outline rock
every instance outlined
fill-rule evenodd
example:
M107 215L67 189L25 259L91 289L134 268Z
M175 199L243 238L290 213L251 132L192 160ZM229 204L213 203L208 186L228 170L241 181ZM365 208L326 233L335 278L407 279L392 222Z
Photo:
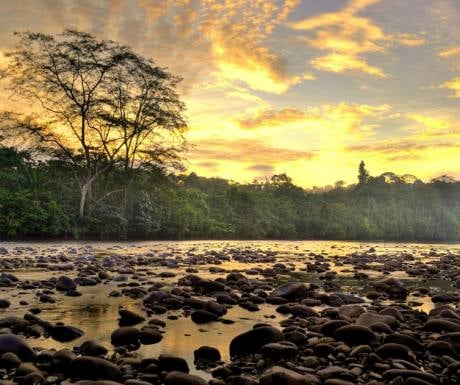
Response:
M218 316L215 314L205 310L195 310L191 315L191 317L192 321L198 324L202 324L215 321L218 319Z
M311 317L319 317L319 315L317 311L312 308L311 307L299 304L300 305L294 305L289 307L289 310L292 315L296 317L308 318Z
M250 330L239 335L234 338L233 339L230 344L230 356L233 357L239 355L258 353L264 345L273 342L278 342L284 340L283 334L277 329L270 326L261 326Z
M155 344L159 342L163 339L163 337L162 333L155 328L146 326L141 329L139 338L141 344L146 345Z
M430 373L422 371L405 369L389 369L382 374L385 379L393 379L397 377L401 377L405 379L412 377L425 381L431 384L437 384L438 380L436 376Z
M345 325L336 330L333 337L337 340L342 341L352 346L357 345L365 345L371 342L375 339L374 334L370 329L364 326L354 325Z
M112 333L111 337L111 341L112 345L117 346L139 345L140 332L139 329L132 327L120 327Z
M119 312L120 317L119 322L119 326L133 326L142 322L146 320L145 319L144 317L132 311L125 309L120 309Z
M316 376L310 375L302 375L292 370L282 367L278 366L274 366L263 373L260 378L259 383L261 385L308 385L319 384L319 381Z
M376 281L371 285L378 291L382 291L386 294L391 298L405 298L407 295L407 290L404 285L399 279L392 277L387 277Z
M327 367L316 372L323 380L326 380L332 378L339 378L345 375L349 375L349 371L346 369L342 367L336 366L330 365L332 366L327 366Z
M5 353L10 352L15 354L23 361L33 361L35 357L35 353L29 346L25 340L18 336L10 334L4 334L0 336L0 356Z
M82 355L93 356L103 356L107 354L108 353L108 349L103 346L98 342L93 340L87 340L80 345L78 349Z
M63 325L58 325L54 327L53 327L51 331L51 337L55 340L59 342L69 342L79 338L84 335L84 332L76 327Z
M394 327L398 326L399 322L393 316L387 315L382 315L377 313L367 312L366 313L362 313L358 318L355 323L357 325L372 327L372 325L379 323L383 323L389 325L390 327Z
M114 380L119 379L121 375L120 371L116 365L104 359L96 357L86 356L81 356L73 360L71 366L71 371L74 377L82 379L99 379Z
M55 284L56 290L63 291L67 291L76 289L77 285L74 281L74 280L66 276L60 276L57 280Z
M5 309L9 307L10 307L11 304L9 300L4 299L0 299L0 309Z
M207 346L202 346L194 351L194 361L205 360L211 362L213 362L220 361L221 357L219 350L213 347Z
M442 332L459 332L460 330L460 324L446 319L440 319L432 319L427 321L424 326L424 330L441 333Z
M395 343L386 343L376 348L375 352L378 356L384 359L392 358L393 359L399 359L408 360L409 356L410 349L403 345Z
M294 282L288 282L274 289L270 296L273 297L280 297L289 300L303 299L307 293L307 288L304 283Z
M184 373L177 371L173 371L169 373L168 374L165 379L165 385L207 385L207 381L202 378L197 376Z
M61 349L53 354L51 362L52 362L52 366L54 370L60 371L63 372L67 372L69 371L71 367L71 363L77 358L76 354L72 351L68 349Z
M169 372L175 371L187 373L189 372L189 368L186 360L182 358L166 354L162 354L158 357L159 363L159 367L163 370Z
M274 360L285 358L294 357L298 352L298 348L294 343L286 341L280 342L275 342L267 344L262 347L262 353L266 356Z
M394 343L401 344L415 351L424 351L425 347L418 340L413 337L406 334L394 333L393 334L387 335L385 338L384 342L387 343Z
M339 314L342 319L350 322L354 322L360 315L366 312L366 310L363 306L354 304L350 305L344 305L339 308L338 311Z
M332 321L328 321L321 326L320 331L323 335L330 337L332 337L337 329L341 327L349 324L350 323L344 320L330 320Z
M434 341L429 344L428 343L427 349L431 354L439 356L448 355L452 357L454 357L456 353L453 347L449 342L443 341Z
M0 356L0 368L9 369L18 367L22 362L16 354L11 352L7 352Z

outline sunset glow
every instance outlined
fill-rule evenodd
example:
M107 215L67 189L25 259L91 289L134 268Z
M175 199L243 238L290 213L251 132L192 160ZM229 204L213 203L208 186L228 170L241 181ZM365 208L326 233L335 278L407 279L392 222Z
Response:
M458 0L284 0L188 0L76 1L21 0L0 2L0 68L8 62L4 54L16 44L13 32L26 30L57 34L67 27L87 31L99 38L108 38L127 45L183 78L180 91L187 108L189 152L187 156L189 170L204 176L217 176L243 182L285 172L298 184L305 187L330 185L339 180L355 184L358 164L363 159L373 175L389 171L399 174L411 173L426 181L445 173L460 178L460 24L460 6ZM31 109L10 98L4 90L0 95L0 109Z

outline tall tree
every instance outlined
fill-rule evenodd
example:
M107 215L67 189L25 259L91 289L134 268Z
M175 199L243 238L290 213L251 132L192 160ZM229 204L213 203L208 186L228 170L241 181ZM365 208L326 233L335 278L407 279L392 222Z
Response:
M358 184L361 186L365 185L367 183L369 176L369 174L365 166L365 165L364 161L361 161L359 165Z
M139 56L129 48L109 40L98 40L90 34L66 29L62 34L55 36L29 32L19 33L20 40L17 49L7 54L10 60L6 74L11 92L29 102L35 102L35 114L7 114L16 124L9 124L10 128L18 128L39 140L43 146L63 156L75 166L75 174L80 190L79 217L85 217L88 195L95 180L105 173L118 161L123 161L127 167L133 167L139 158L147 158L151 161L163 163L169 160L177 160L178 142L183 142L182 135L177 135L174 143L170 141L171 137L181 133L187 128L182 115L184 106L175 90L179 79L158 67L152 61Z

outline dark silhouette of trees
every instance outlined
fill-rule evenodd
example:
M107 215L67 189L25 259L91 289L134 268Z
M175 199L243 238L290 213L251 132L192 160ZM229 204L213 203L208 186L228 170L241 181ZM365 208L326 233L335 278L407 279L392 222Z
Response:
M44 237L72 237L167 239L195 238L294 239L362 239L447 241L460 240L460 183L444 176L426 184L417 179L399 177L396 184L380 176L369 176L367 184L359 187L337 183L334 188L306 190L294 185L291 179L285 174L276 175L263 183L240 184L219 178L203 178L194 173L180 176L165 173L165 169L154 165L133 170L131 178L127 181L123 162L116 163L102 176L94 181L94 196L103 199L88 212L86 222L78 219L79 192L72 177L74 165L65 158L46 158L12 148L0 148L0 237L18 238L27 236ZM122 189L130 184L129 194L108 194L115 189Z
M4 75L9 81L9 90L29 103L35 103L35 114L20 115L12 112L3 114L3 131L7 130L6 137L26 134L34 138L53 155L58 155L71 164L80 194L78 212L81 219L86 215L87 200L92 191L95 181L106 173L118 162L122 162L126 171L146 162L158 165L173 164L177 167L184 141L181 134L187 128L182 115L184 108L175 89L180 79L146 59L136 54L129 48L109 40L98 40L89 34L71 30L67 30L56 36L30 32L18 33L20 40L17 49L7 54L10 64Z
M365 167L365 165L364 161L361 161L359 165L358 184L359 186L363 186L367 183L369 176L369 174Z

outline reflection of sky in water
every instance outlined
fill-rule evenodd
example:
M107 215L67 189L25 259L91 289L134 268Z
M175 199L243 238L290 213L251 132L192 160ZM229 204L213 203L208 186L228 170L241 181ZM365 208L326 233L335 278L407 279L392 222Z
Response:
M337 272L340 277L336 280L345 291L365 292L368 279L358 281L353 278L353 266L345 264L340 266L333 263L352 253L362 253L373 247L376 255L400 255L411 253L418 261L429 262L438 258L427 255L433 249L440 253L460 253L460 244L444 244L434 245L422 244L316 241L186 241L182 242L119 242L115 243L101 242L2 243L11 253L0 258L29 257L31 262L40 256L65 255L70 257L95 255L100 257L114 255L126 257L128 266L130 257L143 255L173 259L180 257L179 269L172 270L178 275L173 278L159 278L154 273L171 270L165 267L136 266L138 271L144 270L148 279L169 284L175 282L185 271L187 257L217 250L239 248L257 249L261 251L277 251L276 261L296 266L295 279L307 282L321 283L317 274L304 271L306 262L315 261L311 254L321 254L330 265L330 270ZM10 315L23 316L28 307L19 305L19 300L25 300L43 310L40 317L52 322L61 322L81 328L86 336L67 345L61 344L49 339L41 339L31 342L36 346L59 349L65 346L76 346L86 339L98 339L110 348L110 335L117 326L119 305L141 313L141 301L125 297L116 298L108 297L110 291L117 288L117 283L113 282L108 285L78 288L84 295L80 297L66 297L61 294L56 294L57 304L39 304L33 293L24 291L20 294L0 287L0 296L11 299L12 307L0 312L0 317ZM224 359L228 359L228 345L232 338L258 322L268 322L276 326L283 317L275 312L273 306L262 306L259 312L249 312L235 305L224 318L235 320L234 324L213 323L202 325L195 324L183 316L181 310L154 317L167 321L163 341L154 345L143 346L137 353L145 357L166 353L185 357L193 371L193 351L203 345L210 345L219 349ZM441 280L423 282L400 271L393 271L390 275L403 279L410 286L424 286L437 291L449 291L453 289L448 282ZM40 269L20 269L13 272L22 280L42 280L63 274L74 276L75 272L59 272ZM227 271L270 267L262 263L241 263L230 259L216 266ZM225 277L226 273L209 273L210 264L196 265L200 276L212 278ZM420 303L419 309L428 312L433 306L429 297L411 297L407 300ZM365 272L371 279L380 276L381 272L372 269L378 269L383 264L371 262ZM166 316L172 314L180 316L178 320L168 320ZM249 276L253 279L258 276Z

